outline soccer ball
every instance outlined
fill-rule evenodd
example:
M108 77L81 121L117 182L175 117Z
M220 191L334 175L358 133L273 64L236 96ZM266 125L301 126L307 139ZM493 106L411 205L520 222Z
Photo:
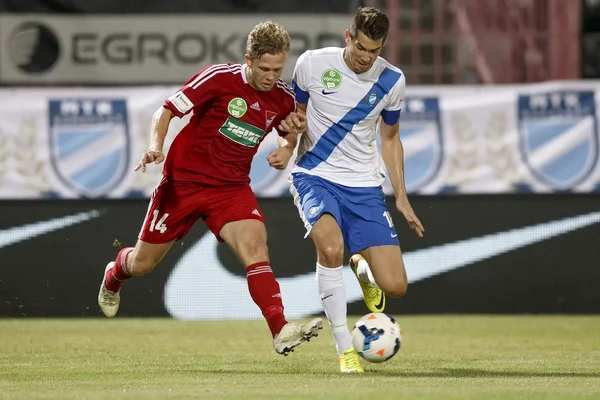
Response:
M391 317L383 313L371 313L364 316L355 323L352 333L353 346L360 356L366 360L373 363L380 363L388 360L394 356L400 349L402 340L402 333L399 324Z

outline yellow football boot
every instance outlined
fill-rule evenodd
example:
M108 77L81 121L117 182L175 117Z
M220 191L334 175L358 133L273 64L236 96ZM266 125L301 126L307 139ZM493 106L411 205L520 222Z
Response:
M353 347L346 349L340 356L339 354L340 369L342 373L363 373L364 370L360 363L360 359L358 354Z
M366 305L369 310L374 313L382 313L385 308L385 294L377 285L370 283L364 283L358 275L357 270L359 261L363 260L366 261L362 255L358 254L354 254L350 259L349 264L357 279L363 292L363 297Z

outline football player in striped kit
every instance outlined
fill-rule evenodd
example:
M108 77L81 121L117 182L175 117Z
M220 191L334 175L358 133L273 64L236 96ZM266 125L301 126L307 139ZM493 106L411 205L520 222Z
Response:
M346 48L332 47L307 51L300 56L296 64L292 83L299 111L306 111L307 131L301 135L296 162L290 176L291 191L303 222L317 249L317 281L322 304L333 331L342 372L363 372L347 326L347 306L342 271L345 244L354 255L349 260L362 288L365 302L371 312L384 312L385 294L395 297L403 296L407 288L407 279L396 231L381 186L385 178L384 163L396 196L396 207L420 237L424 229L409 203L404 182L403 149L399 137L399 119L404 99L405 77L401 70L379 56L386 41L389 25L388 16L374 8L358 8L350 29L345 31ZM381 139L381 156L376 141L378 125Z

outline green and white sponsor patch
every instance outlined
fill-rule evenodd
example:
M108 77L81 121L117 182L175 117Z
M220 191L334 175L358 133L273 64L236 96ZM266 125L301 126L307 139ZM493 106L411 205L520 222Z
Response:
M334 69L327 69L323 74L321 79L323 84L325 88L330 89L336 89L341 85L342 81L342 76L340 72Z
M238 97L233 99L228 103L228 110L229 114L236 118L240 118L241 117L246 113L247 109L247 104L244 99Z
M265 132L261 129L249 124L231 117L229 117L219 130L219 132L236 142L248 147L255 147L263 136Z

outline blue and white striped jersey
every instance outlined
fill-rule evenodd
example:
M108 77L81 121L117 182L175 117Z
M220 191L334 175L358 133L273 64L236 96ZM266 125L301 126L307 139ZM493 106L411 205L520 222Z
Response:
M405 78L401 70L395 67L379 56L369 71L361 74L354 73L346 64L343 58L344 48L330 47L321 49L307 51L299 57L294 72L292 86L296 94L296 102L307 104L308 131L301 135L297 158L292 172L302 172L315 175L342 185L354 187L380 186L384 180L385 175L376 140L377 126L380 116L391 126L398 121L403 103L405 88Z

